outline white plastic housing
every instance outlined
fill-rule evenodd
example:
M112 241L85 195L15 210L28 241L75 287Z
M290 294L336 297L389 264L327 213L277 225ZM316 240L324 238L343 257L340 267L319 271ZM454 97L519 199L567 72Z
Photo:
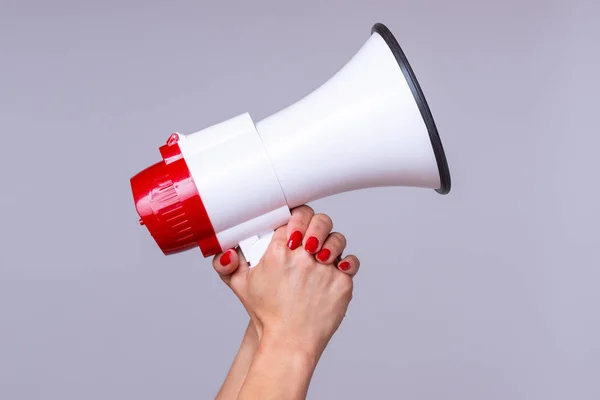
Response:
M288 204L291 208L328 196L352 190L381 186L406 186L436 189L441 186L438 168L427 129L409 86L390 48L381 36L375 32L351 60L336 74L318 89L296 103L258 122L257 128L277 174Z
M351 60L327 82L303 99L255 124L247 113L182 138L179 144L223 250L239 245L247 259L254 265L260 260L270 240L273 230L286 224L290 217L290 209L315 200L348 191L381 186L405 186L438 189L441 183L437 164L428 131L412 92L396 59L385 40L375 32Z
M278 227L286 224L290 217L290 210L287 204L274 170L252 120L246 113L186 136L180 135L179 146L215 231L218 240L223 250L237 246L242 240L249 239L245 257L256 264L264 252L263 248L258 246L254 249L253 236L269 232Z

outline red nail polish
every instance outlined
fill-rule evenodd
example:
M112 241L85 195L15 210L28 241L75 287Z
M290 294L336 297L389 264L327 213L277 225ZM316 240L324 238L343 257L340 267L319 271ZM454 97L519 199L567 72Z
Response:
M222 266L227 266L231 261L231 250L229 250L223 254L220 258L219 260Z
M312 236L307 240L305 247L305 248L309 253L313 253L316 252L317 249L319 244L319 240L316 237Z
M346 261L342 262L337 266L343 271L347 271L350 267L350 263Z
M323 248L317 255L318 260L322 261L320 262L325 262L330 257L331 253L331 252L329 249Z
M303 237L302 233L300 231L296 231L292 233L288 242L288 247L292 250L294 250L299 247L302 241L302 237Z

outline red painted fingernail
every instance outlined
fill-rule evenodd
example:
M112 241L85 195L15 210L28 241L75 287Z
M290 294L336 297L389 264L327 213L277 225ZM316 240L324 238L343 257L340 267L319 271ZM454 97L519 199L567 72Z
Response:
M231 250L229 250L223 254L220 258L219 260L222 266L227 266L231 261L231 257L232 253Z
M316 237L312 236L307 240L305 247L305 248L309 253L313 253L316 252L317 249L319 244L319 240Z
M292 233L288 242L288 247L292 250L294 250L299 247L302 241L302 237L303 237L302 233L300 231L296 231Z
M331 251L328 249L324 248L317 254L317 258L322 262L325 262L330 256L331 255Z
M337 266L341 269L341 270L346 271L350 268L350 263L346 261L342 262Z

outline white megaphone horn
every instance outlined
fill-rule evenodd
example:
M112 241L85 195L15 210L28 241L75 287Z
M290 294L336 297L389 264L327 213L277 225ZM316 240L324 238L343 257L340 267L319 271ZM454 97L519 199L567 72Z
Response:
M238 245L252 266L256 265L266 250L274 230L289 221L291 209L309 202L343 192L383 186L402 186L434 189L441 194L450 193L451 181L445 154L432 115L416 78L400 46L387 27L378 23L373 26L370 37L353 58L327 82L296 103L256 123L247 112L189 135L174 133L160 149L163 159L131 178L131 186L140 224L145 225L165 255L199 247L206 258Z

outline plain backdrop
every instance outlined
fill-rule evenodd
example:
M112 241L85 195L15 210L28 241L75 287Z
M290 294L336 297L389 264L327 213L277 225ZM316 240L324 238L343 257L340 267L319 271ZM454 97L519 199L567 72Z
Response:
M354 0L350 1L13 1L0 0L0 398L4 400L211 399L217 391L237 349L247 320L242 308L197 250L166 258L137 220L128 178L160 158L158 148L173 130L187 134L247 111L258 121L309 93L336 72L367 41L372 23L383 22L392 30L408 56L433 111L452 171L453 191L445 197L426 189L384 188L342 194L310 204L318 211L328 213L362 263L349 313L317 367L308 399L600 399L600 267L598 130L600 3L592 1L399 1Z

